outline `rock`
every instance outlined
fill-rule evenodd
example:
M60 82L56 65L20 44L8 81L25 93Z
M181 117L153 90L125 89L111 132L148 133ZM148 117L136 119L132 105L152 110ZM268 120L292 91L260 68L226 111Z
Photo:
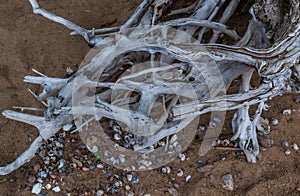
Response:
M138 184L140 181L140 177L138 176L133 176L132 179L132 183L134 184Z
M42 188L42 184L41 183L37 183L33 186L32 191L32 193L37 195L41 192Z
M199 125L198 127L198 131L202 131L201 132L206 130L206 126L204 125Z
M287 109L283 110L283 115L291 115L292 112L291 109Z
M58 186L57 186L52 189L52 190L57 193L61 191L60 187Z
M275 119L272 119L271 123L273 123L271 124L275 126L279 124L279 122L277 118L273 118Z
M222 185L225 190L233 191L234 189L234 185L233 178L231 174L227 174L223 176L222 179Z
M299 150L299 148L297 144L295 142L293 145L293 149L295 150Z
M186 181L187 182L191 179L191 175L190 175L186 176L185 182Z
M52 189L51 188L51 184L48 184L44 187L48 190Z

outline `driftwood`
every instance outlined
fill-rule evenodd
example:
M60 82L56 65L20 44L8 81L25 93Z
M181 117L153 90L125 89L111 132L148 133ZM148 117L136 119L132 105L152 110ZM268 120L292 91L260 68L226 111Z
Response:
M35 116L8 110L3 112L4 117L33 125L39 129L40 135L22 155L12 163L0 168L0 174L5 175L15 170L31 159L35 154L43 139L47 140L63 127L75 123L77 128L73 132L79 131L84 141L92 152L103 154L103 160L120 168L131 167L135 169L149 169L168 163L189 145L195 133L195 119L204 113L237 110L232 120L233 141L239 141L239 147L245 152L248 162L255 162L259 151L257 131L267 134L269 130L268 122L262 118L262 112L268 99L287 92L299 92L300 70L299 62L300 44L299 0L289 0L290 10L284 10L279 1L267 1L257 0L250 9L252 18L243 37L226 25L241 1L233 0L226 4L226 0L196 1L188 7L177 10L170 10L173 2L169 0L144 0L125 24L119 27L87 30L67 20L42 9L35 0L29 0L35 14L39 14L72 30L72 35L79 34L98 51L92 58L86 59L86 63L73 75L66 79L52 78L35 71L40 76L26 76L24 81L44 86L43 93L34 96L46 106L43 117ZM121 126L118 131L123 135L125 131L133 135L135 143L131 151L111 141L104 132L97 123L104 119L111 119ZM273 13L274 20L270 27L275 33L271 39L265 29L268 24L263 19L262 10L272 12L272 6L277 6L286 16L279 16ZM240 83L238 94L226 94L229 87L237 79ZM257 72L261 80L261 84L251 89L250 84L253 72ZM233 45L226 45L217 42L220 35L227 35ZM257 107L255 115L250 117L248 111L250 106ZM203 37L209 30L213 35L207 40ZM221 7L226 5L225 11L219 14ZM183 13L190 16L184 18L178 17ZM166 20L165 16L177 19ZM286 29L282 23L290 24ZM165 141L163 148L158 144ZM96 140L93 134L99 136ZM275 28L280 29L278 34ZM268 16L271 21L273 16ZM122 161L125 156L127 161Z

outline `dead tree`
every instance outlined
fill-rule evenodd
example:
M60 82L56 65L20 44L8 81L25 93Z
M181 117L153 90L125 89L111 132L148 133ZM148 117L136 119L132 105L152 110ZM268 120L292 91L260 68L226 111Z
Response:
M35 71L40 76L26 76L24 81L41 85L44 89L42 93L34 96L45 105L44 116L37 116L8 110L3 112L4 117L33 125L38 128L40 134L23 154L13 162L0 168L0 174L5 175L15 170L33 158L43 139L47 140L65 126L75 123L77 127L75 131L82 133L91 131L96 123L104 119L115 120L122 128L121 132L129 132L133 135L135 143L132 150L145 156L130 157L132 152L120 151L116 143L111 143L103 130L98 131L97 142L91 142L90 136L86 137L89 149L96 153L105 147L104 159L117 167L122 167L131 163L133 169L150 169L155 166L146 163L153 163L161 153L167 151L166 157L180 152L186 148L195 132L188 128L184 135L182 131L188 127L196 117L209 112L219 111L236 110L232 122L233 135L231 141L239 141L239 146L244 152L249 162L256 162L256 158L259 153L259 146L257 138L257 131L267 135L269 131L268 122L262 116L262 112L268 99L287 92L299 92L300 70L299 62L300 46L299 0L286 1L274 0L269 1L257 0L250 7L251 19L243 37L234 30L225 25L235 12L240 2L239 0L198 0L187 7L176 10L172 9L173 2L169 0L144 0L124 25L111 28L87 30L67 20L40 8L36 0L29 0L35 14L39 14L72 30L72 35L80 35L95 48L96 54L86 60L76 73L66 79L52 78ZM239 93L231 94L225 93L235 80L240 80ZM257 72L261 80L260 85L250 89L250 83L253 72ZM255 116L249 116L249 107L257 107ZM220 43L220 36L225 36L231 44ZM125 163L119 160L120 155L129 159ZM166 158L161 160L161 165L170 161ZM162 141L166 141L164 146L157 145Z

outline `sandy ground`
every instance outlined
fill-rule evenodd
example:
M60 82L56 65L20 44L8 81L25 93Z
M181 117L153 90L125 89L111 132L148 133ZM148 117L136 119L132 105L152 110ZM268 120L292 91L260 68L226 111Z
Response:
M269 101L270 108L268 112L264 112L263 116L269 119L279 118L279 126L271 126L271 135L275 144L270 148L261 148L261 160L255 164L247 163L244 156L235 151L225 150L212 150L203 157L198 157L198 150L204 134L200 132L192 144L184 154L190 159L182 162L178 160L171 164L172 170L171 174L161 174L155 170L147 172L140 172L141 180L139 184L132 186L133 191L137 194L148 193L152 195L168 195L168 189L178 183L177 192L181 195L275 195L300 195L300 161L299 152L282 145L283 141L300 144L300 129L299 125L300 113L300 105L293 102L293 95L285 95ZM41 107L27 91L27 89L40 90L39 87L21 82L24 76L32 73L31 69L36 69L49 76L64 77L66 68L70 67L76 70L85 55L91 49L80 36L69 36L70 31L62 26L49 21L33 14L30 4L26 1L18 1L14 0L8 1L1 0L0 11L0 111L10 109L14 106L32 106ZM54 0L50 1L40 0L41 6L86 28L115 26L124 23L137 6L141 0L103 0L99 1L91 0L84 1L76 0L64 1ZM4 165L16 159L30 144L30 137L35 138L38 134L35 128L25 124L5 119L0 115L0 165ZM61 175L65 183L59 187L63 190L55 195L66 195L66 193L75 193L71 195L94 195L99 185L103 188L107 182L103 176L103 172L98 169L86 172L80 171L73 172L70 176ZM39 161L36 157L23 167L8 175L0 177L0 195L30 195L31 189L34 184L27 181L27 169L32 167ZM228 173L232 174L234 179L234 191L227 191L222 188L222 176ZM228 112L228 121L224 127L224 135L230 133L229 118L232 113ZM292 114L288 116L283 116L281 111L287 108L292 109ZM209 164L209 169L202 173L195 169ZM184 172L183 177L176 177L177 168L182 168ZM191 179L185 183L185 177L191 174ZM288 149L292 151L287 157L284 152ZM203 123L208 123L207 116L202 118ZM202 164L197 163L198 159L204 160ZM122 171L113 170L114 175ZM55 194L50 191L49 195Z

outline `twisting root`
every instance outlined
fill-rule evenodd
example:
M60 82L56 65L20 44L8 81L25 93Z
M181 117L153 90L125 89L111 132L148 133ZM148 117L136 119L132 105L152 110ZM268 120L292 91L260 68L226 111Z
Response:
M35 154L43 139L47 140L65 125L71 124L73 119L78 122L76 131L85 132L94 121L99 121L105 118L115 120L130 131L137 142L131 147L137 152L157 153L157 156L164 153L175 154L187 147L192 138L178 138L197 116L215 111L237 110L232 120L233 135L232 140L239 141L240 148L244 151L249 162L255 162L259 151L256 130L269 134L268 122L261 117L264 104L268 99L286 92L299 92L300 67L299 69L300 47L299 1L290 0L291 10L286 12L290 15L289 29L281 29L283 33L273 44L265 33L265 24L258 19L263 17L257 15L259 10L268 8L257 8L258 4L250 10L253 18L249 23L247 31L241 38L234 30L229 28L226 24L239 5L240 0L233 0L228 3L224 0L196 1L187 8L170 11L173 2L169 0L144 0L124 25L110 28L87 30L65 19L40 8L36 0L29 0L35 14L39 14L72 30L72 35L79 34L89 43L98 47L97 54L87 60L75 74L67 79L51 78L34 70L39 76L26 76L24 81L43 86L43 92L38 95L30 91L47 109L42 109L17 107L23 110L31 110L46 111L43 117L4 110L3 115L8 118L30 124L38 128L40 134L26 151L12 163L0 168L0 175L5 175L15 170L31 159ZM221 32L233 38L233 45L215 44ZM257 71L262 81L260 85L250 91L250 83L253 71ZM235 94L224 94L235 79L241 82L239 92ZM166 20L168 14L174 16L180 13L191 14L186 18L176 18L172 20ZM255 115L250 119L248 110L253 105L258 105ZM110 160L114 166L120 163L112 155L103 160ZM167 143L162 150L156 145L165 139ZM214 33L210 38L204 38L209 29ZM145 160L134 157L132 164ZM187 135L194 133L192 129L187 129ZM205 41L212 44L200 44ZM94 96L89 95L94 89ZM178 142L183 139L183 146ZM106 136L102 130L100 134ZM132 156L131 152L125 156ZM220 18L215 19L219 14Z

